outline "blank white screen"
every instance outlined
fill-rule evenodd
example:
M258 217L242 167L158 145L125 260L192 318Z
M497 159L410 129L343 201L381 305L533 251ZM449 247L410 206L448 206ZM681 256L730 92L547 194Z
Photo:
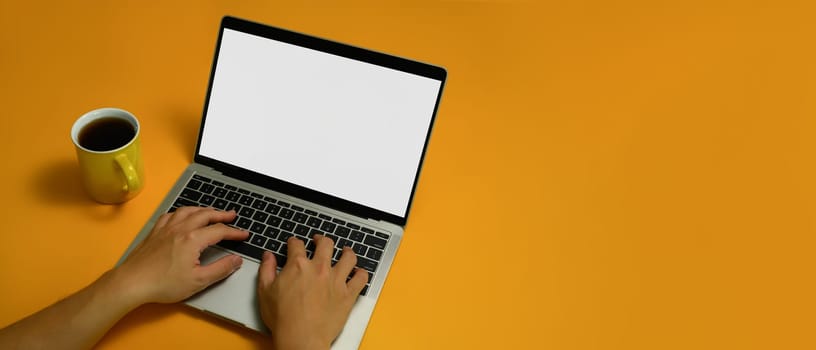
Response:
M403 217L406 212L440 85L440 81L231 30L224 29L199 151L201 155Z

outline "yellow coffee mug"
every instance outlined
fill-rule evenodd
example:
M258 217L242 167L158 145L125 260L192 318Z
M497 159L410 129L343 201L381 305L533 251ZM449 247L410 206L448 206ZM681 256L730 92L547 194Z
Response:
M88 194L95 200L102 203L111 204L122 203L134 197L142 190L144 183L144 172L139 139L140 129L139 123L134 115L124 110L116 108L102 108L88 112L77 119L71 130L71 135L76 151L84 187Z

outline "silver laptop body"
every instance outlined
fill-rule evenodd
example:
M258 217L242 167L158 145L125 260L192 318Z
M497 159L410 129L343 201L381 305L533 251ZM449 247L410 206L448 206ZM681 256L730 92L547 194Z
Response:
M208 194L203 187L190 188L191 184L209 183L234 186L246 193L308 212L316 212L338 227L364 227L387 239L365 294L359 297L342 332L333 345L332 349L357 349L378 299L400 243L447 73L443 68L231 17L224 17L221 22L194 163L188 166L126 251L118 264L146 237L160 215L189 202L184 196L194 192L195 204L207 206L220 198ZM256 290L259 262L256 247L249 250L214 246L202 252L201 264L207 264L226 254L239 254L245 259L242 267L229 277L185 301L187 305L259 332L268 332L260 317ZM253 239L263 233L251 231Z

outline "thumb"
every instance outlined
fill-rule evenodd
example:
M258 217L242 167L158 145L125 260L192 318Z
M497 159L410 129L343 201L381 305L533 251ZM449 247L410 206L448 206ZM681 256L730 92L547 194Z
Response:
M239 268L242 264L243 260L241 257L234 255L227 255L205 266L199 267L199 274L206 287L227 277Z
M267 287L272 284L276 277L277 273L277 262L275 256L271 252L265 251L262 258L262 262L259 268L259 272L258 274L259 278L258 285L259 290Z

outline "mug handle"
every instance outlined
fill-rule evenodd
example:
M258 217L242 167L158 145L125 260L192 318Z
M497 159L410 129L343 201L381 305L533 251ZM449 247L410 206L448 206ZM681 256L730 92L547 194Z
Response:
M124 153L116 156L115 158L116 164L118 164L125 176L126 181L126 185L123 189L125 192L132 193L140 188L141 182L135 169L135 168Z

